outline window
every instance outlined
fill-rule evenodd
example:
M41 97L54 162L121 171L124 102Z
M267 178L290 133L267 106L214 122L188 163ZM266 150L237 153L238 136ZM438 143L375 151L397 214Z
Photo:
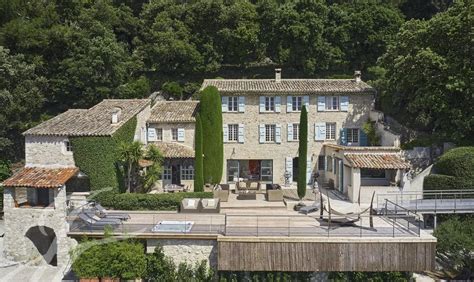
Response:
M73 151L72 147L72 143L70 141L66 141L64 142L65 146L67 152L71 152Z
M267 125L269 124L265 125L265 141L268 142L274 142L275 140L276 125Z
M228 98L228 111L231 112L237 112L238 110L238 96L231 96L229 97Z
M347 131L347 142L350 143L359 143L359 129L355 128L348 128Z
M301 111L302 107L302 103L303 97L301 96L293 96L292 99L292 111Z
M238 137L239 125L237 124L229 124L228 127L228 141L238 141Z
M157 128L156 131L156 140L159 141L163 141L163 129L161 128Z
M326 101L325 106L326 104L326 110L332 110L334 111L339 110L339 97L337 96L326 96Z
M265 97L265 111L275 111L275 97Z
M326 123L326 140L335 140L336 138L336 123Z
M181 180L193 180L194 178L194 167L191 165L187 166L181 166Z
M295 123L293 125L293 139L294 141L298 141L299 139L299 124Z
M328 172L332 172L333 170L333 160L331 156L327 156L326 161L327 159L327 165L326 169Z
M171 129L172 139L173 141L177 141L178 139L178 130L177 128L173 128Z
M361 178L372 178L385 179L386 177L385 170L381 169L375 169L361 168L360 172L361 174Z
M318 159L318 170L323 171L325 170L325 156L319 156Z
M227 163L227 178L228 182L233 182L238 181L239 175L239 161L237 160L228 160Z
M264 181L272 181L272 160L262 160L261 163L261 180Z
M172 170L171 166L165 166L163 169L163 180L171 180Z

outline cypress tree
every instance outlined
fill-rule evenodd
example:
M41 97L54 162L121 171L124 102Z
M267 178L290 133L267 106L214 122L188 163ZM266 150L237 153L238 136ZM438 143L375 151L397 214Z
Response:
M221 97L216 87L212 86L208 86L201 92L200 107L201 120L202 124L203 148L204 157L203 162L204 183L216 184L220 183L223 172L223 163L224 159L223 154L223 131Z
M298 171L297 192L301 202L302 198L303 199L306 193L307 179L306 171L307 169L307 150L308 134L307 136L308 122L307 111L305 106L303 106L301 112L300 116L299 131L299 139L298 162Z
M194 170L195 168L194 175L194 192L202 192L204 184L203 163L203 147L202 140L203 142L202 129L202 125L201 118L198 112L196 116L195 131L195 159Z

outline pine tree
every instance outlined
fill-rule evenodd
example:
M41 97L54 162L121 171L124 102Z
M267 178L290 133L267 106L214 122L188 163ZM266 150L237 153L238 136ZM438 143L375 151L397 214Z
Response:
M308 137L307 133L308 129L308 122L307 111L305 106L303 106L300 114L299 133L298 167L298 171L297 192L301 202L302 198L303 199L306 193L307 179L306 170L307 172L307 147Z
M203 148L204 157L203 162L204 183L217 184L221 181L223 171L223 139L221 98L217 88L213 86L209 86L204 89L201 94L200 108L201 120L202 124Z
M203 163L203 146L202 123L201 118L198 112L196 116L195 131L195 162L194 166L195 170L194 175L194 192L202 192L204 184Z

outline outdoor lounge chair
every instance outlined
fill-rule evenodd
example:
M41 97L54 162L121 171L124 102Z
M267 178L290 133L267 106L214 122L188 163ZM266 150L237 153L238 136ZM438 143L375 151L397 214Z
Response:
M201 199L197 198L185 198L181 201L180 208L180 212L183 213L198 213L201 211L202 207L201 203Z
M219 199L221 203L222 202L227 202L228 200L230 190L228 184L220 184L218 189L215 189L213 192L213 197Z
M85 222L90 228L95 229L102 229L107 226L115 227L119 225L121 222L120 220L116 221L110 221L96 220L90 217L84 213L79 213L78 216L81 220Z
M99 222L120 223L119 224L123 221L121 219L117 218L102 218L96 215L94 211L92 210L84 210L79 214L82 214L91 219L92 220Z
M219 199L213 198L215 199L202 199L201 201L202 207L201 212L206 213L219 213L220 211L220 203Z
M115 218L123 220L126 220L130 219L130 215L126 213L116 213L114 212L112 213L108 211L98 203L96 203L92 205L98 212L98 216L102 218Z

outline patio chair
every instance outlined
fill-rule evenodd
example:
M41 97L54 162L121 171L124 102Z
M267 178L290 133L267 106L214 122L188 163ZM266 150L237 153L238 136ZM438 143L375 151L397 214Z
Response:
M93 206L97 211L98 212L98 216L102 218L114 218L123 220L127 220L130 219L130 215L126 213L114 213L116 212L111 213L98 203L94 203Z
M280 189L267 189L266 191L266 195L267 201L272 202L279 202L283 201L283 191Z
M228 200L230 190L229 188L229 184L222 184L218 185L218 188L213 191L213 197L219 199L221 203L222 202L227 202Z
M180 212L183 213L198 213L200 212L202 208L201 199L197 198L185 198L181 201L180 208Z
M219 199L215 198L213 199L202 199L201 201L202 205L202 209L201 212L206 213L219 213L220 211L220 203Z
M93 229L102 229L107 226L115 227L121 224L121 220L113 221L95 220L84 213L80 213L79 212L78 217L90 227Z
M83 214L93 220L103 222L112 222L112 223L116 222L121 223L122 221L121 219L117 218L102 218L97 215L96 214L94 210L91 210L85 209L79 214Z
M260 189L260 182L250 181L252 182L248 182L247 185L247 189L250 190L255 190L259 191Z

